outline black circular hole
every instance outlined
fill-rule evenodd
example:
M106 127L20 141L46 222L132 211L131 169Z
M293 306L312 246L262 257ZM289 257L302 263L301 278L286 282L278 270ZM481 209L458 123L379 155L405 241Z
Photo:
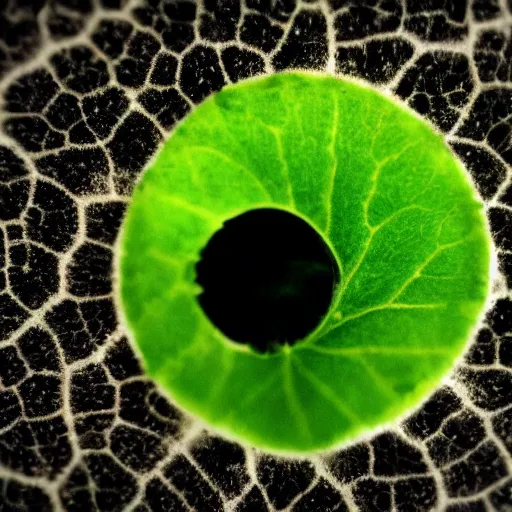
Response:
M302 219L290 213L276 209L255 209L226 221L223 227L213 235L201 253L201 260L196 264L197 282L204 290L198 298L201 306L214 325L233 341L249 344L260 352L273 351L278 345L293 344L302 339L315 329L329 309L335 289L339 283L340 275L339 269L330 249L315 229Z

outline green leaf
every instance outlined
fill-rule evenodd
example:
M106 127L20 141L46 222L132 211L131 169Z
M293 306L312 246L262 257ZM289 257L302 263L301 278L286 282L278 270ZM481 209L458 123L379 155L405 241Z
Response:
M438 134L408 110L369 88L331 77L293 73L252 80L226 88L200 105L176 130L136 188L125 222L120 247L120 297L127 323L142 354L147 372L181 405L227 435L267 449L284 452L310 452L340 443L392 420L427 397L463 351L484 305L489 287L490 240L483 210L465 173ZM329 311L315 331L293 346L284 345L274 353L263 354L226 338L210 321L198 304L194 269L204 246L225 221L249 210L266 207L282 208L307 220L328 243L340 265L341 280Z

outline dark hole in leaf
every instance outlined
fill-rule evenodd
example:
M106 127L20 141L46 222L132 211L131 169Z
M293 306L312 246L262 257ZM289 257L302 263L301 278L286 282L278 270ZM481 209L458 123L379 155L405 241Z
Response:
M313 331L327 312L340 279L339 269L330 249L323 239L313 227L298 216L278 209L262 208L247 212L225 222L223 228L216 232L202 251L202 258L196 266L198 282L204 290L198 299L204 311L217 328L234 341L248 344L260 351L270 351L278 345L293 344Z

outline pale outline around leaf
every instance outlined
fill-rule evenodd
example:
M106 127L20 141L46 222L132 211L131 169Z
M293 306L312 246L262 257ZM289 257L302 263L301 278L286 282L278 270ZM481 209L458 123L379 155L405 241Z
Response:
M319 327L305 340L281 350L263 354L229 340L218 331L195 306L197 326L190 326L186 346L177 346L169 354L176 359L174 366L185 372L195 371L204 372L204 368L210 368L207 390L187 386L188 379L187 374L170 376L159 372L154 377L162 383L170 393L176 392L176 398L188 404L192 413L197 413L221 427L238 439L247 442L253 442L262 448L284 452L297 451L301 452L325 448L339 442L346 441L363 427L371 428L395 418L397 413L407 406L404 393L399 387L390 389L382 375L390 376L390 381L394 382L395 373L389 374L385 367L380 366L383 360L409 357L412 365L422 365L422 358L425 358L425 371L430 371L430 375L418 376L420 385L414 393L407 393L411 403L421 399L440 377L441 373L460 352L463 345L466 328L470 328L471 319L462 318L457 333L452 340L450 346L443 344L441 338L424 343L429 337L428 331L420 329L410 341L418 346L395 346L407 342L394 336L392 330L384 332L386 340L379 340L383 346L365 346L361 340L352 340L353 347L343 347L344 341L349 345L350 340L344 340L342 331L330 335L329 342L335 348L325 347L310 341L322 339L327 329L339 327L346 323L360 318L371 326L384 317L362 319L368 314L389 311L400 319L403 314L406 318L419 317L419 330L423 321L432 322L440 329L448 322L449 315L435 313L448 307L457 306L458 294L449 292L453 287L447 286L447 294L435 299L428 293L410 299L403 293L414 280L422 275L426 279L449 279L458 282L452 275L434 276L426 267L444 248L467 241L467 248L447 254L447 273L456 271L458 262L463 262L475 247L475 243L489 241L483 220L476 216L474 231L469 232L464 225L458 226L458 214L446 235L448 240L459 238L464 240L450 244L441 244L439 236L436 241L435 232L426 234L425 242L413 261L426 258L421 264L409 264L393 274L390 287L366 306L358 306L358 302L348 304L361 273L367 269L368 258L375 255L374 248L387 244L391 247L395 229L382 229L386 226L397 227L399 222L407 224L409 217L405 217L404 213L411 212L410 218L430 220L438 230L438 235L445 235L438 219L442 217L450 218L451 211L446 216L446 205L441 212L433 203L430 193L438 193L444 204L454 204L447 201L446 193L460 191L462 195L454 196L458 208L475 207L475 199L457 161L449 156L449 149L441 144L438 136L425 124L411 117L408 111L376 92L332 77L316 77L302 73L285 73L272 78L275 87L280 80L285 87L280 90L283 106L273 96L267 98L266 87L259 88L259 84L265 85L267 79L261 78L226 87L227 94L234 94L234 88L243 88L243 100L235 114L241 129L240 119L249 114L263 124L272 117L267 114L274 104L278 110L277 122L270 121L265 130L261 128L257 132L264 137L273 160L272 169L259 167L259 161L249 158L239 158L228 155L238 155L251 150L246 144L241 145L236 133L231 130L230 110L217 108L222 115L214 116L215 96L205 101L204 113L208 113L208 120L200 116L202 105L198 106L184 123L188 123L190 130L177 129L169 141L164 158L155 162L150 170L142 177L142 183L154 184L160 196L165 193L168 197L161 201L160 209L166 209L166 200L170 207L190 212L190 219L183 213L177 212L178 222L194 222L201 230L201 234L190 234L197 238L198 249L204 242L203 237L218 230L229 219L252 209L265 208L276 208L296 214L310 224L325 240L341 270L341 265L340 256L326 234L333 230L333 214L341 207L341 214L348 214L342 209L349 207L342 201L331 204L338 185L342 186L339 173L341 142L347 139L347 149L366 152L364 169L347 167L349 180L351 173L364 172L364 177L354 183L364 187L359 192L356 208L357 234L350 249L350 265L345 276L342 271L342 282L335 291L336 297L329 311L323 318ZM345 356L353 365L357 361L356 381L358 374L375 389L375 397L390 398L390 408L383 410L367 411L359 404L357 391L350 398L350 411L343 399L344 389L338 389L339 379L330 377L328 372L323 372L322 357L318 357L320 366L313 372L308 368L314 352L324 356L335 369L345 367L341 357ZM293 202L303 184L300 176L290 173L296 169L285 158L290 150L308 151L308 145L304 142L308 136L315 136L311 140L322 140L322 145L309 144L311 172L321 173L321 179L307 181L308 187L315 201L314 222L300 211L296 211ZM370 224L374 197L380 197L384 173L388 171L386 164L398 159L398 163L389 165L389 172L397 166L412 168L425 178L420 181L413 179L411 193L404 195L404 203L388 202L385 196L379 203L375 225ZM326 113L322 123L305 126L299 122L296 130L293 129L293 114L284 115L284 125L280 124L283 117L282 108L296 112L299 105L307 109L314 109L313 100L318 101L319 111ZM339 118L345 105L342 101L349 101L354 94L354 118L366 123L367 130L341 132ZM243 381L233 382L234 373L222 372L228 368L220 361L226 361L218 351L232 351L237 357L258 359L253 368L251 361L245 361L247 372L237 373L237 378ZM169 170L169 158L177 159L171 168L177 172L181 169L191 174L187 181L173 183L170 174L168 184L163 180L151 181L151 173L157 173L161 168ZM202 175L209 170L207 152L218 158L230 179L223 175ZM134 261L130 268L139 266L141 272L147 270L148 247L141 247L142 251L132 251ZM152 329L147 340L144 332L136 332L146 346L158 343L165 337L165 330ZM227 185L233 176L238 176L242 182L241 204L235 201ZM275 385L281 402L282 392L286 394L282 411L269 409L269 405L276 402L269 397L274 391ZM230 388L235 385L247 385L247 392L237 396L240 400L236 403L230 403ZM481 264L475 266L474 271L485 271L485 251L474 250ZM194 153L205 152L204 167L194 165ZM424 143L420 154L425 157L420 162L411 151L412 146ZM212 199L205 187L212 180L219 195ZM388 137L391 124L399 131L403 118L406 131ZM280 429L272 429L272 415L276 416L276 421L290 422L289 428L282 424ZM482 293L475 298L475 309L479 306L478 297L484 300L484 282L473 291ZM192 288L188 289L179 288L179 293L189 292L185 300L193 300L195 294ZM212 126L211 119L226 136L217 146L217 126ZM150 211L153 196L149 195L145 197L149 202L146 209L136 210L146 215ZM440 163L446 166L446 173L440 173L436 166L439 156L444 151ZM217 411L209 410L208 397L216 400ZM386 179L386 187L402 186L400 182ZM143 289L138 299L147 301L144 294L150 298L150 290ZM252 128L247 126L251 130L246 139L257 145ZM460 283L463 289L472 288L467 278ZM151 245L152 236L141 239L141 244ZM251 422L251 418L261 414L267 415L260 421ZM184 253L183 257L192 262L199 258ZM171 259L166 263L179 269L178 262ZM149 351L148 357L158 359L158 352ZM159 225L156 221L151 227L158 236ZM322 151L322 159L314 159L316 151ZM423 310L426 314L410 314L414 310ZM338 363L327 358L339 355ZM420 211L433 212L432 216L422 215ZM343 317L343 309L353 313ZM316 219L322 209L322 222ZM362 402L366 402L369 397L360 396ZM211 368L204 357L211 358ZM334 87L339 93L331 96ZM374 272L386 272L385 267ZM140 198L144 198L144 190L141 190ZM132 295L127 300L138 300ZM401 375L396 375L398 385ZM178 287L170 292L176 294ZM187 365L180 369L179 363ZM400 397L404 397L404 402L400 403ZM130 218L130 208L126 214ZM190 279L188 273L183 278ZM187 318L177 320L187 322ZM319 223L326 226L323 230ZM313 90L321 94L312 94ZM407 156L400 158L407 151ZM425 258L424 253L431 253ZM128 235L125 229L125 240Z

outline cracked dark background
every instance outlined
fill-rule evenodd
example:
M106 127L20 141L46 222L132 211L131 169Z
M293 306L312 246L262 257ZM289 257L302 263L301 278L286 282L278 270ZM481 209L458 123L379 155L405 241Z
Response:
M271 510L316 511L512 511L512 122L512 0L139 0L2 0L0 14L0 511L219 511L254 512ZM163 397L144 374L119 321L113 298L112 273L114 243L136 179L178 121L212 92L247 77L296 68L317 70L359 78L403 100L442 132L471 175L484 202L493 234L498 266L491 303L480 330L459 365L422 407L395 425L349 447L300 459L280 458L220 438Z

